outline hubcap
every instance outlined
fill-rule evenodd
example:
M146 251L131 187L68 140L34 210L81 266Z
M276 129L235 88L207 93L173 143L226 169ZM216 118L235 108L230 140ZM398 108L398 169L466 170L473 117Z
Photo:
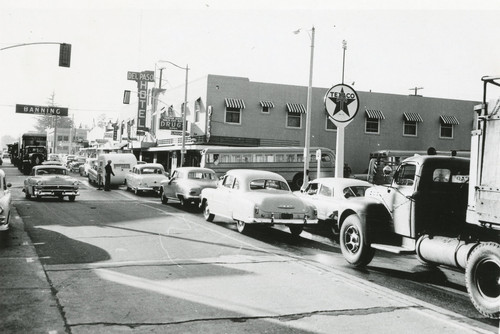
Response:
M344 245L347 250L351 253L355 253L359 250L360 246L360 238L359 231L353 226L349 226L346 230L344 234Z
M500 297L500 265L495 261L490 259L486 259L477 265L476 271L477 283L477 287L483 296L494 299Z

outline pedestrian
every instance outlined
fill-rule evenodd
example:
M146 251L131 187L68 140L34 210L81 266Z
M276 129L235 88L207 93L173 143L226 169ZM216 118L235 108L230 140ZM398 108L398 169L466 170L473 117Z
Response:
M110 185L111 175L115 176L111 164L112 161L108 159L107 164L105 167L105 185L104 190L106 191L110 191Z
M97 170L97 182L98 186L97 190L102 190L103 183L102 180L102 168L100 165Z

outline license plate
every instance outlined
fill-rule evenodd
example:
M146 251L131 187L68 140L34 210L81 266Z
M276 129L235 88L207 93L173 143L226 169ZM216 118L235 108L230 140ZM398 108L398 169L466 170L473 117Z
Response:
M282 213L281 215L281 219L293 219L293 214L287 213Z

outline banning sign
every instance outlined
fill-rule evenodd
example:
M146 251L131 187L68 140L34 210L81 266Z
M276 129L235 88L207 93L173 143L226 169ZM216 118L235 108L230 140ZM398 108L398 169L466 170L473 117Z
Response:
M163 118L160 120L159 129L162 130L178 130L182 131L183 127L182 117L165 117L167 118Z
M68 116L68 108L57 107L53 106L42 106L28 105L24 105L16 104L16 113L36 114L39 115L47 115L64 116Z

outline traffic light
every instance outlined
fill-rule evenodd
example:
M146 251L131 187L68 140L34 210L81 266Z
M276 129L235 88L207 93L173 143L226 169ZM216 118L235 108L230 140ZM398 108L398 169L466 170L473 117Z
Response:
M59 66L62 67L70 67L71 57L71 44L62 43L60 44L59 61Z

